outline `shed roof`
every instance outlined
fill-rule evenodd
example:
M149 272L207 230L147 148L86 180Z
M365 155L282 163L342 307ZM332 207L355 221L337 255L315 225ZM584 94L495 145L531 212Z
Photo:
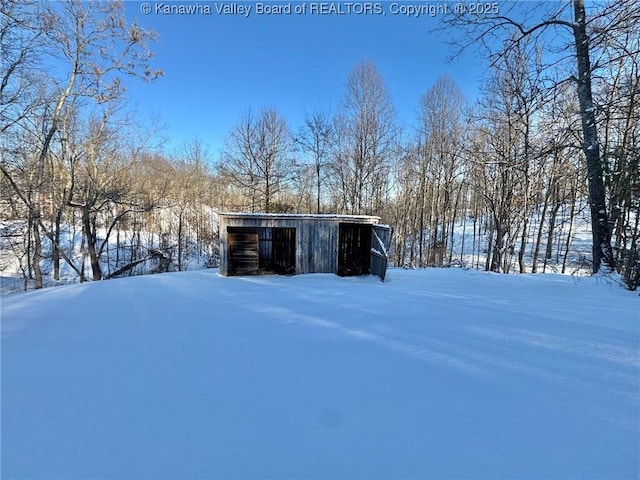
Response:
M376 216L362 215L319 214L300 214L278 213L254 213L232 212L219 213L219 217L223 217L229 219L233 218L252 219L287 220L306 220L329 221L337 221L353 223L366 223L371 224L380 222L380 217Z

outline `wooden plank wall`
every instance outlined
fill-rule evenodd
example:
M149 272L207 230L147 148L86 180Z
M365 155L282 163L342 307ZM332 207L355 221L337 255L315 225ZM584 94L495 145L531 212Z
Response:
M272 229L270 228L261 227L257 229L259 237L259 248L260 268L264 269L268 268L268 264L264 260L272 258Z
M317 219L273 218L266 216L237 216L227 217L220 215L220 274L229 275L228 262L227 227L245 227L262 228L285 227L296 229L295 239L296 245L296 273L337 273L338 267L338 250L339 222L351 223L347 220L329 219ZM260 248L267 248L266 245Z
M237 275L257 274L259 267L258 244L258 234L248 233L230 233L228 236L229 249L230 273Z
M228 262L228 244L227 227L249 227L262 228L285 227L296 229L295 239L296 243L296 273L336 273L337 266L338 221L317 221L286 219L287 220L256 217L258 218L234 218L220 222L220 237L221 241L220 256L220 274L225 275L230 274ZM263 249L270 248L266 244L259 247Z
M371 259L370 272L374 275L378 275L384 282L388 263L388 253L391 241L391 228L384 226L376 225L372 228L371 237ZM379 245L381 241L383 245Z

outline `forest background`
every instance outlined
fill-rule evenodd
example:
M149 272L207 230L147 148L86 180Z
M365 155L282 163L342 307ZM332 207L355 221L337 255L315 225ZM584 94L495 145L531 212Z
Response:
M137 76L143 82L162 82L162 70L152 61L155 33L125 19L123 2L59 2L8 0L1 5L0 44L3 59L0 74L0 213L3 270L18 272L24 288L40 288L49 281L83 281L217 264L217 211L376 214L394 230L390 261L397 267L464 266L499 272L619 273L628 289L640 285L640 147L640 43L637 2L529 2L504 4L499 13L485 12L476 16L450 14L439 27L460 33L450 46L453 57L470 48L487 56L490 67L478 98L466 98L452 77L442 76L423 93L413 125L400 124L385 80L370 60L356 64L345 81L340 104L307 112L301 124L292 125L276 107L256 107L239 113L218 153L196 137L169 153L155 144L160 126L138 120L123 82ZM592 238L590 251L577 251L574 241L586 224Z

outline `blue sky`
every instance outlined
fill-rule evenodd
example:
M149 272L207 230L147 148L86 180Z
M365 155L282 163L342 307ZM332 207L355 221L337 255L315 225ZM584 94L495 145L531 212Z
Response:
M182 2L186 5L212 6L213 15L163 15L154 11L158 4L177 5L181 2L150 2L152 13L142 14L142 1L126 1L126 13L129 20L136 19L140 25L158 32L160 39L151 46L156 54L154 66L164 70L165 76L153 84L129 82L130 97L142 116L155 115L167 126L163 133L169 140L169 149L197 136L216 156L228 132L247 109L277 108L295 131L301 123L307 110L339 106L347 77L352 69L363 60L371 61L383 77L395 104L400 122L409 126L415 117L420 97L443 74L451 76L469 98L477 95L480 79L485 73L486 66L482 58L470 53L454 63L447 62L449 47L430 31L441 21L441 16L413 18L389 13L391 1L382 3L386 15L255 15L255 1L235 2L253 7L251 16L215 14L215 1L205 0L198 2ZM404 4L423 5L427 3L403 0Z

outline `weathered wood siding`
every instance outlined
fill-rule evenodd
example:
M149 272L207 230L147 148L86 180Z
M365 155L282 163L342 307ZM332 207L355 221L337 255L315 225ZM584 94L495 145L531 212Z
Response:
M374 225L379 221L379 217L357 216L310 215L266 215L234 214L220 214L220 274L225 275L231 274L229 267L227 229L248 228L260 229L267 228L295 228L296 260L295 274L309 273L338 273L338 247L339 223L358 223ZM270 248L265 245L259 248Z
M370 273L379 276L383 282L385 279L388 263L388 253L391 242L391 229L387 226L379 225L375 225L372 227L371 238L371 256Z
M237 275L257 274L259 269L258 238L258 234L244 233L229 233L228 237L230 262L233 267L229 273Z

